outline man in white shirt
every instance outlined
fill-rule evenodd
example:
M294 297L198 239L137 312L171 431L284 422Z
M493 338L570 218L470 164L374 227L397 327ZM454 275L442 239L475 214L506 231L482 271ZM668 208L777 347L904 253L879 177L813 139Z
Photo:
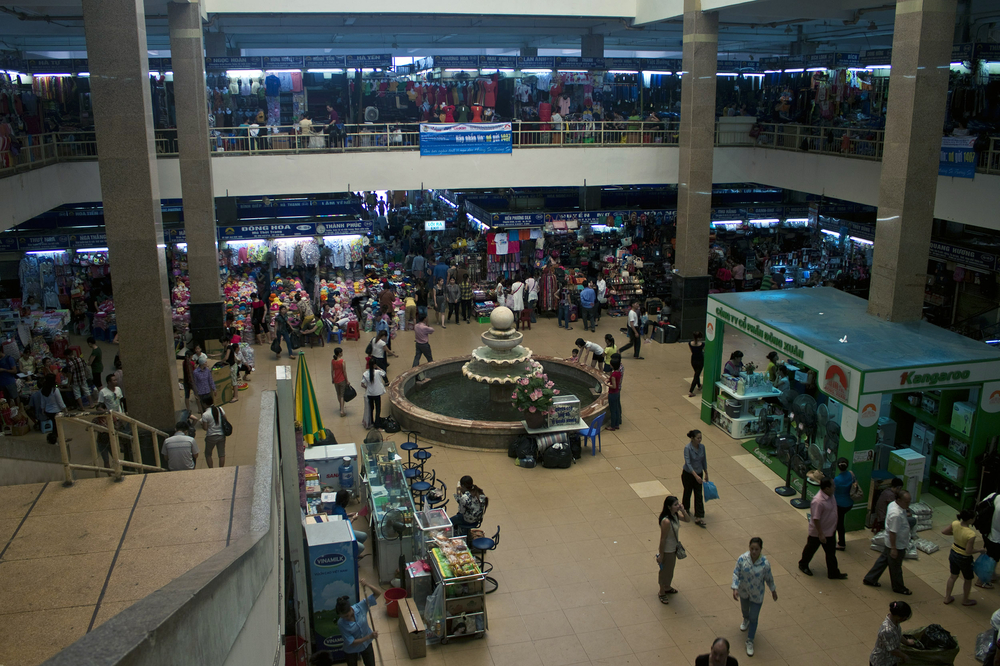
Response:
M628 349L634 347L633 358L640 360L644 359L639 355L642 341L641 331L639 329L639 315L640 305L638 301L634 301L628 313L628 326L627 331L630 341L619 349L619 353L624 357L624 352Z
M876 587L880 587L878 580L882 573L888 568L893 592L897 594L910 595L911 591L905 587L902 570L902 563L911 540L910 527L907 518L907 512L911 499L909 492L903 490L895 501L888 506L886 517L885 540L882 552L863 580L865 585Z
M104 405L108 411L113 411L125 413L123 405L123 394L121 389L117 384L117 378L115 374L110 374L106 376L106 386L102 388L98 395L98 403Z
M189 430L189 422L180 420L175 427L175 434L165 439L161 449L161 462L169 471L184 470L190 470L195 468L199 452L195 439L187 434Z

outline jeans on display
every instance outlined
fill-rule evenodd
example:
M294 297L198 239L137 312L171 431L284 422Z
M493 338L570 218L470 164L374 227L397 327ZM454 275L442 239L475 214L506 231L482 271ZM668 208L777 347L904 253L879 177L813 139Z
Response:
M740 597L741 608L744 621L749 621L747 640L753 642L758 624L759 614L763 603L756 603L752 602L747 598Z
M570 328L569 324L570 304L560 303L557 312L557 322L559 327L564 327L568 329Z
M415 355L412 367L415 367L419 365L421 356L426 356L428 362L433 362L431 348L429 343L415 343Z
M622 420L621 397L620 392L608 393L609 416L609 427L620 427Z
M828 573L828 578L835 578L839 576L840 572L835 549L835 533L826 537L826 543L821 543L818 536L808 536L807 543L803 550L801 558L799 562L799 566L808 568L810 562L817 551L822 547L824 551Z
M905 549L899 549L897 559L890 556L891 549L885 546L874 564L866 575L864 576L864 580L870 584L877 583L880 577L887 567L889 570L891 586L894 592L899 593L906 588L904 583L902 569L902 562L905 556Z
M589 330L594 331L596 326L595 319L595 308L584 308L582 310L582 316L585 330Z
M705 517L702 486L694 475L684 470L682 474L683 495L682 502L686 513L690 513L691 496L694 495L695 514L695 518L700 519Z

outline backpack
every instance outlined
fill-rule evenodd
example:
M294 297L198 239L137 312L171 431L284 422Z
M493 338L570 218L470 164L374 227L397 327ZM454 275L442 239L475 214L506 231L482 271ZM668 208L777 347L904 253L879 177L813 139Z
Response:
M572 434L569 441L571 453L574 460L579 460L582 456L582 444L580 436L576 434Z
M997 493L991 493L977 504L975 508L976 515L973 524L975 528L985 536L989 535L992 529L993 518L995 511L995 501L997 497Z
M401 428L399 424L391 416L383 419L382 429L387 433L394 433L399 432Z

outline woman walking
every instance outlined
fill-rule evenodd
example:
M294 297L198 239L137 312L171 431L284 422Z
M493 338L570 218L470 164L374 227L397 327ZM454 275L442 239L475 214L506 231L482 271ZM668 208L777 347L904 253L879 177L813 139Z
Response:
M223 423L226 419L224 410L214 404L214 399L210 395L206 400L206 407L200 420L202 427L206 431L205 444L205 458L209 468L213 468L213 461L212 457L213 451L217 451L220 468L224 467L226 455L226 438L223 428Z
M520 331L520 321L522 312L524 308L524 284L520 279L520 275L514 277L514 282L511 284L510 293L507 300L510 308L513 312L514 316L515 329Z
M975 606L977 601L969 598L973 580L973 554L984 553L985 549L974 549L976 533L971 525L975 518L975 511L971 509L964 509L957 515L957 519L942 530L942 534L954 536L954 543L949 553L950 575L947 581L944 604L950 604L955 600L952 594L954 586L960 574L964 577L963 597L962 606Z
M685 435L689 438L689 442L684 449L684 463L682 471L683 497L683 505L686 512L690 512L690 498L694 494L695 512L695 523L701 527L707 527L704 518L704 506L702 488L703 483L708 480L707 471L707 461L705 449L702 443L703 436L700 430L691 430Z
M288 311L286 306L281 306L278 313L274 319L274 324L276 336L279 341L276 353L276 358L280 358L281 353L280 348L280 340L284 340L287 348L289 358L293 358L293 352L291 338L291 326L288 320Z
M622 421L621 397L620 393L623 380L623 375L621 365L621 356L616 353L611 356L610 364L611 372L608 380L609 420L608 431L615 431L620 428Z
M679 592L671 586L677 558L677 549L680 544L679 539L679 521L690 522L690 517L682 507L679 500L674 496L667 496L664 501L662 509L658 519L660 530L660 539L656 560L659 566L658 580L659 586L658 598L662 604L669 604L669 594L675 594Z
M691 355L691 363L694 373L692 381L689 390L689 397L694 397L694 391L702 389L701 374L704 367L704 347L705 345L700 332L696 332L692 334L692 340L688 343Z
M338 347L334 349L333 359L331 363L332 381L335 387L337 397L339 404L341 417L346 417L346 408L344 396L346 388L349 384L346 373L345 366L345 361L342 356L343 352L342 348Z
M444 282L444 278L439 278L432 292L432 300L434 309L438 314L439 322L442 328L446 328L446 323L445 318L447 307Z
M913 639L903 637L900 624L912 616L911 608L905 601L894 601L889 604L889 612L879 628L874 649L870 652L870 666L895 666L906 661L907 657L901 652L900 647L903 642L909 646L914 644Z
M386 391L387 378L384 370L379 368L374 358L367 357L367 370L362 376L361 384L366 390L367 403L362 425L366 428L381 428L382 421L381 416L381 402L382 396Z
M754 655L754 642L759 616L765 593L765 583L770 590L773 600L777 601L778 597L772 572L767 558L762 555L762 539L754 536L749 543L749 550L738 558L733 572L732 587L733 598L740 600L743 620L740 626L740 631L747 631L746 652L749 657Z
M849 461L842 457L837 460L837 466L840 473L834 478L834 494L836 502L838 515L837 520L837 533L838 539L836 550L846 550L846 536L845 519L846 515L854 505L854 501L851 497L850 493L852 485L857 481L853 472L848 471Z

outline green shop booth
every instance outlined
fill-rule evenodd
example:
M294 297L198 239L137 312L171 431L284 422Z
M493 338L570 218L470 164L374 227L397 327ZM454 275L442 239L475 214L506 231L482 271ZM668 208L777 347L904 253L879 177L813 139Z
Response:
M976 460L990 447L995 447L1000 430L1000 351L925 322L890 323L866 313L867 301L832 288L710 294L705 333L705 375L700 418L742 441L742 446L776 473L779 494L799 496L792 502L800 507L818 491L816 471L835 477L837 459L846 457L865 495L845 517L847 530L864 528L873 480L899 476L917 498L928 493L957 509L975 506L983 470ZM775 389L762 373L772 349L787 370L788 384ZM757 372L737 378L722 374L725 364L736 350L742 351L744 364L755 363ZM812 480L806 482L802 475L809 470Z

